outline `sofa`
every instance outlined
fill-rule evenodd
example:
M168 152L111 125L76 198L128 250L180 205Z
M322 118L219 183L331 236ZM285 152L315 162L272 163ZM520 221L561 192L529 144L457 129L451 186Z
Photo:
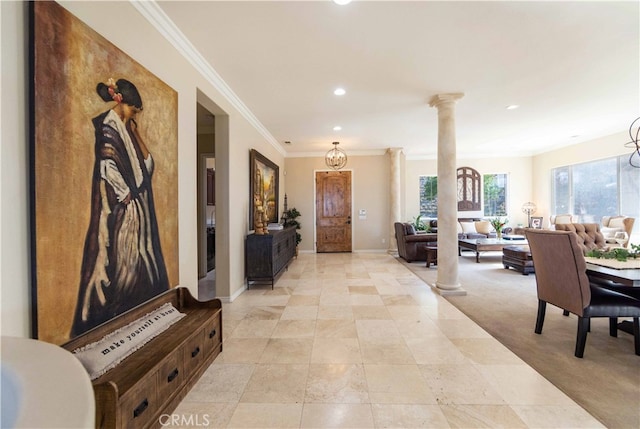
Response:
M426 261L427 256L426 247L429 243L433 244L437 243L437 233L417 233L414 227L411 223L405 223L395 222L394 225L395 233L395 237L397 241L399 256L406 260L407 262L420 261Z
M593 223L564 223L558 224L555 225L555 230L573 231L578 236L578 244L582 249L584 254L594 249L604 249L608 247L604 237L600 230L599 224Z
M458 239L469 239L492 238L496 238L497 234L491 225L489 221L476 218L458 218L457 227ZM437 220L430 220L430 225L431 231L437 231Z
M626 232L629 238L631 236L635 220L634 218L623 216L604 216L601 221L601 231L607 244L612 247L618 247L618 245L614 238L616 232ZM623 247L628 247L629 241L627 241Z

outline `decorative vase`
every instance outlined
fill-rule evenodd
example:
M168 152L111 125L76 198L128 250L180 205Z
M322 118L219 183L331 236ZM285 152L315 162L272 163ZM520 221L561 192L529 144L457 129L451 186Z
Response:
M498 239L502 239L502 232L499 228L498 230L496 230L497 237Z

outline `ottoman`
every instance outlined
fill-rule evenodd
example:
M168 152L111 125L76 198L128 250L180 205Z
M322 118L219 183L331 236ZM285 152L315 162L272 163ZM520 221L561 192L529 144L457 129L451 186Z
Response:
M503 249L503 253L502 262L505 269L512 268L520 272L524 275L528 275L530 273L535 273L531 254L528 246L518 246L514 245L512 246L505 246Z

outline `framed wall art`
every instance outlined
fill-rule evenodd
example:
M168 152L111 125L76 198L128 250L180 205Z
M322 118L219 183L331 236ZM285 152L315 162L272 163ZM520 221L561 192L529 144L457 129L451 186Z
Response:
M177 285L179 280L178 263L178 209L177 92L57 3L48 2L30 2L30 76L32 283L32 315L33 337L56 344L60 344Z
M538 229L542 229L543 219L543 217L531 217L531 223L530 227L533 228Z
M250 196L249 219L250 229L253 229L255 222L255 211L258 206L262 207L267 216L267 223L278 223L279 167L257 151L253 149L250 152Z

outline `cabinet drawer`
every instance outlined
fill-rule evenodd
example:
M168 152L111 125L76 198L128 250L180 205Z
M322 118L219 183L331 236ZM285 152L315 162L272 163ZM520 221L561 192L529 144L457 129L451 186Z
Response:
M195 332L185 345L183 351L183 364L185 377L189 377L193 372L202 362L205 354L204 337L205 339L204 329L200 329Z
M204 327L204 333L205 355L208 356L214 350L218 347L221 342L221 334L219 316L220 312L216 316L208 321L207 322Z
M128 392L122 397L120 402L121 420L121 428L141 428L147 426L159 406L157 398L156 373L151 373L142 379Z
M164 403L175 390L179 389L182 384L184 379L183 354L183 348L181 347L170 354L163 364L160 367L157 374L158 398L158 403Z

